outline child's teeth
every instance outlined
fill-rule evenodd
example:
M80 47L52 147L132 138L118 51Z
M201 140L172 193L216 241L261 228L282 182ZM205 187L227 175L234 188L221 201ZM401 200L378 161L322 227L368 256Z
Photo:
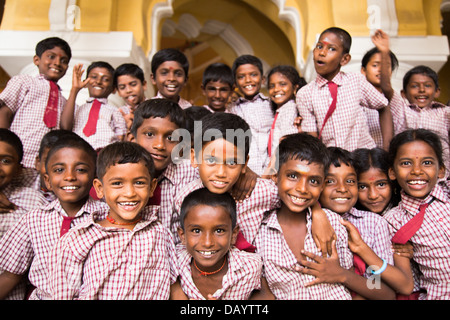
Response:
M68 190L75 190L79 188L75 186L66 186L61 189Z

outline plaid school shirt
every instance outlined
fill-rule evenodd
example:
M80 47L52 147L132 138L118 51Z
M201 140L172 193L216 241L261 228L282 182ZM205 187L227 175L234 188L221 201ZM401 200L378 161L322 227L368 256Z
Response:
M266 279L272 292L275 296L277 300L352 300L351 295L347 288L341 284L335 284L323 283L308 287L304 286L316 278L311 275L306 275L299 272L294 269L298 264L297 259L284 238L283 231L277 219L277 212L275 209L265 218L255 241L258 253L262 256L263 262L263 275ZM346 229L339 221L341 219L339 215L327 209L323 209L335 231L337 239L336 246L341 266L346 269L350 269L353 265L353 257L348 247L348 235ZM307 219L307 227L308 231L304 241L304 250L320 256L320 252L315 243L311 233L311 210L308 208Z
M276 110L276 114L278 114L276 119L272 137L271 148L273 154L278 146L281 138L284 136L291 134L298 133L298 128L294 124L295 119L300 115L298 115L297 106L294 100L290 100L283 105L283 106Z
M112 227L103 227L95 222L105 216L107 212L93 213L87 221L73 228L57 242L49 257L49 275L48 294L49 298L59 300L169 300L170 286L176 279L175 273L171 271L172 261L176 261L175 250L169 232L162 226L157 217L158 206L147 206L142 213L143 218L132 230Z
M450 153L449 142L450 120L450 107L438 102L434 102L428 107L422 108L409 104L399 93L395 92L390 102L390 107L394 125L394 133L397 134L408 129L414 129L423 128L433 131L440 136L443 149L443 154L446 167L450 169Z
M244 237L248 243L253 244L261 223L267 211L280 207L280 200L278 194L278 189L275 183L270 179L266 179L258 178L255 186L249 198L246 199L241 202L236 202L237 216L237 222ZM204 186L200 178L193 181L187 185L177 194L173 204L173 212L171 224L171 230L176 245L181 242L177 232L178 227L180 227L180 223L179 219L181 212L181 206L185 197L192 192L199 189L204 188Z
M48 254L60 237L60 231L63 219L67 215L61 206L58 199L41 208L29 211L0 239L0 270L9 272L17 275L24 274L28 271L28 278L31 284L38 289L46 287L48 278L47 267L47 262ZM75 218L71 223L72 227L87 220L90 213L98 211L106 206L103 202L94 200L89 198L77 214ZM29 299L40 299L35 289Z
M248 167L258 175L262 175L269 162L268 147L269 134L274 120L274 113L272 110L269 99L259 92L251 101L241 97L232 105L230 107L229 112L238 115L246 121L250 127L252 136L250 145Z
M31 75L18 75L11 78L8 82L6 87L0 94L0 98L13 113L14 117L10 126L10 130L17 134L23 143L24 154L22 162L23 166L27 167L34 168L36 157L38 154L40 144L43 136L51 130L55 130L60 128L60 119L62 111L67 101L62 95L60 90L58 98L58 114L56 127L50 129L45 124L43 120L45 111L47 104L50 91L50 85L48 80L42 75L33 76Z
M375 143L376 147L381 148L383 148L383 140L382 133L379 120L379 112L376 110L367 108L363 108L364 112L366 116L368 125L369 132L371 136Z
M378 214L372 212L359 210L353 207L349 212L343 214L342 218L352 223L358 230L363 240L374 252L379 258L386 260L390 265L394 265L393 254L391 251L391 246L389 226L386 220ZM365 277L369 278L372 274L369 269L366 269Z
M29 211L45 206L47 203L43 195L39 192L31 188L18 186L13 184L10 184L1 191L6 197L9 201L16 205L17 208L13 212L0 214L0 238L2 238L8 230L12 228L20 219L21 217Z
M158 214L163 225L169 230L171 229L171 221L173 212L174 200L179 192L180 193L184 186L199 178L198 169L191 166L190 160L182 160L178 163L170 163L157 180L161 188L161 197L160 208Z
M88 102L80 106L76 105L74 113L74 122L73 131L92 145L95 150L101 149L114 142L119 140L119 136L124 136L127 132L126 122L118 108L108 104L106 98L98 98L97 100L101 102L101 106L95 134L88 137L82 132L89 118L89 114L94 100L91 96L87 101Z
M436 185L425 199L420 199L414 198L401 191L401 201L398 206L392 209L383 216L390 223L390 231L392 236L415 215L419 212L419 206L424 203L431 203L427 208L422 226L410 240L412 242L414 250L413 259L417 264L422 275L420 277L420 287L426 291L420 295L419 299L425 299L434 300L443 299L448 300L450 297L450 206L448 189L438 184Z
M47 204L55 200L56 198L55 194L51 191L46 191L42 188L41 184L40 173L36 169L32 168L22 168L22 169L19 175L12 180L22 187L29 187L39 192L45 199Z
M179 98L178 105L183 109L185 109L193 105L188 101L180 97ZM158 91L156 96L151 99L167 99Z
M376 145L369 131L367 118L364 112L364 108L376 109L382 109L388 105L388 100L368 82L364 76L360 74L339 72L333 80L338 86L337 102L336 109L323 128L321 139L327 147L332 146L340 147L350 151L360 148L374 148ZM319 134L326 115L332 100L330 92L327 84L328 80L318 75L316 79L300 89L296 96L296 100L299 113L302 118L301 128L303 132L313 132Z
M228 271L224 276L222 282L222 287L213 293L213 297L219 300L248 300L254 290L260 290L261 286L261 282L262 262L261 257L257 254L239 250L235 247L231 247L227 256ZM183 291L189 299L196 300L207 300L200 292L193 281L191 269L192 256L189 254L184 245L179 244L176 248L178 263L180 284Z

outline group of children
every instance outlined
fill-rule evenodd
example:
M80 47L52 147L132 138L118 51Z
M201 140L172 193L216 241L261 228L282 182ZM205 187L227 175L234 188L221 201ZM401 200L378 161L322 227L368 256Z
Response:
M268 98L260 91L265 80L261 60L251 54L238 57L231 67L215 63L205 70L201 88L209 104L195 107L179 96L188 79L189 62L181 52L172 48L158 51L152 59L150 80L159 92L153 98L145 99L146 82L143 71L134 64L123 64L115 69L103 61L91 63L83 80L83 65L74 66L72 91L66 101L55 83L65 74L71 57L70 46L60 38L48 38L37 44L35 60L40 76L14 76L0 95L0 182L0 299L153 299L170 300L327 299L450 299L450 263L449 244L450 211L448 176L449 107L434 101L440 93L436 74L422 65L407 73L401 96L390 85L391 72L399 64L389 48L389 37L379 29L372 38L376 47L364 56L361 74L344 73L339 69L350 61L351 37L345 30L333 27L323 31L313 51L317 78L308 84L293 66L276 66L267 75ZM108 105L107 97L116 90L126 104L119 108ZM75 104L78 92L87 86L90 98L82 107ZM179 139L178 131L185 129L191 137ZM236 88L241 97L230 102ZM187 143L190 148L178 148Z

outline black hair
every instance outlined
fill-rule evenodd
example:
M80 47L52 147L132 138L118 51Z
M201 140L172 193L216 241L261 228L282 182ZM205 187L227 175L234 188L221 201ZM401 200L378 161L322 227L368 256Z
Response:
M334 166L335 167L339 167L343 164L355 168L355 161L353 156L351 152L345 149L338 147L330 147L326 148L328 149L330 156L330 164Z
M71 59L72 55L71 49L68 43L64 40L58 37L49 37L38 42L35 48L35 54L39 57L41 57L44 52L53 48L58 47L62 49L66 54L68 56L69 60Z
M261 61L258 57L251 55L242 55L240 56L234 60L232 67L233 78L235 81L236 77L236 72L239 66L247 64L250 64L256 66L259 70L262 76L263 74L263 66Z
M354 161L354 167L356 171L358 179L360 175L366 172L372 168L378 169L385 174L390 185L392 190L392 194L390 202L393 206L396 206L400 200L400 195L398 191L400 188L397 181L389 179L389 169L390 165L389 160L389 154L386 150L379 148L374 148L370 149L366 148L360 148L353 151L352 153ZM363 207L358 204L359 208Z
M210 191L206 188L202 188L194 191L187 195L184 199L181 206L180 213L180 226L184 231L184 223L186 216L191 209L195 206L200 205L215 207L223 207L230 215L231 220L232 224L232 229L236 228L237 220L236 203L231 194L227 192L220 194L214 193Z
M286 77L292 84L294 88L294 94L291 98L295 99L295 95L296 93L299 89L307 84L305 79L302 77L300 75L296 68L290 65L279 65L274 67L269 71L269 72L267 76L267 88L269 88L270 78L273 74L278 73L279 73ZM271 100L272 109L275 114L277 107ZM294 86L298 86L297 90Z
M366 52L362 59L361 64L362 67L366 69L369 62L373 55L374 55L381 52L380 51L377 47L375 47ZM395 54L391 51L389 51L389 53L391 61L391 67L392 71L393 71L398 68L399 62Z
M430 67L422 65L420 65L411 69L404 75L403 80L403 91L407 92L407 87L412 76L418 74L424 75L432 79L436 87L436 91L439 87L438 74L432 69Z
M100 151L97 161L97 178L102 180L109 167L119 164L136 163L143 161L149 172L151 179L155 176L155 168L153 160L149 152L143 147L136 143L125 141L117 141L107 146Z
M114 72L115 72L114 68L107 62L103 61L96 61L92 63L91 63L87 69L86 74L88 77L90 72L90 71L95 68L104 68L108 70L110 72L111 76L114 76Z
M323 31L320 35L321 38L325 33L332 33L334 34L341 40L343 48L343 53L346 54L350 53L350 51L352 43L352 38L350 34L345 30L341 28L335 27L330 27Z
M21 162L23 158L23 144L21 140L18 135L8 129L4 128L0 128L0 141L2 141L8 144L14 148L17 154L18 158L18 163L22 163Z
M45 134L42 139L41 141L39 150L38 155L41 160L43 154L46 149L50 149L55 143L58 140L62 137L67 135L70 136L78 135L74 132L69 130L57 129L59 130L52 130Z
M440 166L445 167L443 159L443 152L442 143L440 138L438 134L429 130L420 128L421 129L409 129L402 132L394 136L390 143L389 148L389 161L390 167L394 167L394 162L399 148L404 144L411 142L418 141L422 141L430 146L434 151L437 157Z
M155 98L146 100L139 104L139 107L135 110L133 122L130 131L134 137L136 137L137 131L140 126L141 126L145 119L154 118L164 118L169 117L170 121L177 125L180 128L185 128L186 122L185 118L185 114L182 108L176 102L163 98L164 99Z
M144 71L138 65L131 63L124 63L117 67L114 71L113 84L115 88L117 88L118 80L117 82L118 77L125 75L128 75L133 77L141 81L143 85L145 81Z
M175 61L179 63L182 67L185 73L185 77L187 80L188 76L189 66L189 62L187 58L184 53L183 53L177 49L173 48L165 48L167 49L162 49L156 52L152 58L151 63L151 73L155 74L160 65L168 61Z
M330 163L329 153L325 145L318 138L306 133L295 133L283 137L278 146L277 152L276 163L277 168L281 168L283 164L290 160L301 160L306 161L309 163L315 163L323 165L325 174L327 173Z
M200 120L204 117L212 113L211 111L202 106L190 106L184 110L186 118L186 128L192 135L194 131L194 122Z
M208 143L217 139L223 139L235 145L237 149L244 152L244 159L241 159L245 162L248 156L251 142L251 131L247 122L239 116L234 114L222 112L215 112L203 117L201 121L202 129L195 133L194 141L201 141L201 149ZM194 144L195 155L198 156L201 150L200 145ZM244 150L241 150L243 146Z
M202 84L204 88L210 82L219 81L229 85L231 90L234 85L234 80L233 73L230 67L223 63L213 63L206 68L203 73Z
M58 151L65 148L77 149L85 151L89 157L92 161L95 166L97 158L97 153L91 145L84 139L77 135L64 135L59 138L49 150L45 164L45 167L48 173L47 165L49 161L54 154Z

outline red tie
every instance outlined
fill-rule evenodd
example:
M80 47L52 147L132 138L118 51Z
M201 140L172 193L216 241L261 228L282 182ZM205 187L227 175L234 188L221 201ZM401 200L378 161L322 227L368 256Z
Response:
M244 237L241 231L239 231L238 235L236 240L235 247L241 250L254 253L256 251L256 247L250 244Z
M161 190L160 183L159 181L153 193L153 195L149 200L147 204L148 205L160 205L161 201Z
M73 221L74 217L63 217L63 220L60 231L60 237L61 237L66 233L69 231L71 225L72 219Z
M392 242L401 244L405 244L420 228L423 222L426 209L430 203L426 203L419 206L419 213L417 214L403 226L397 231L392 239Z
M268 153L269 157L271 156L272 148L272 142L274 130L275 125L277 118L277 117L279 113L277 112L275 115L274 119L270 132L268 143Z
M96 133L97 122L98 121L101 104L97 99L94 99L89 113L89 117L87 122L83 130L83 133L88 137Z
M322 132L323 129L326 123L331 116L333 112L334 112L336 108L337 98L337 84L331 81L329 81L328 84L329 90L331 94L332 100L332 101L331 105L330 105L321 128L319 135L319 139L321 138Z
M59 93L59 89L56 83L52 81L49 81L50 87L50 91L47 105L44 113L44 117L43 120L45 124L48 128L52 128L56 127L57 123L58 107Z

